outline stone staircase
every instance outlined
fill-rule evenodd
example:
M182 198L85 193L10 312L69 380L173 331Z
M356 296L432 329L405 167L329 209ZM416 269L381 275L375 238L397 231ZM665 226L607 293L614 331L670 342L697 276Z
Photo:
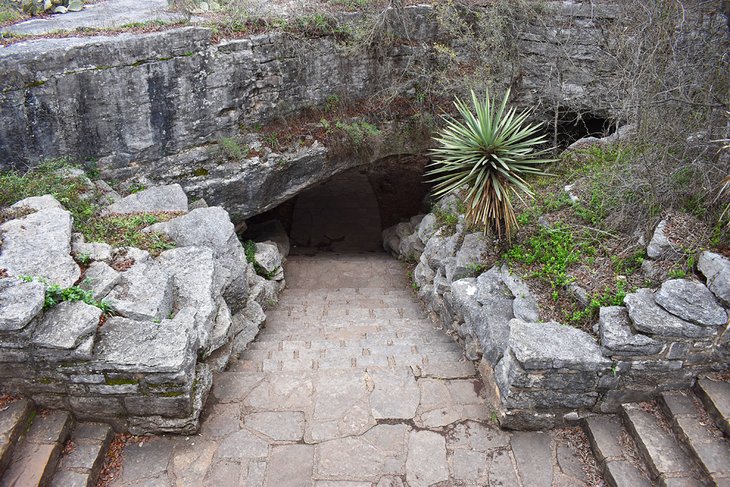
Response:
M623 404L619 415L592 416L586 419L584 426L590 440L593 451L607 483L614 487L629 487L659 485L664 487L681 486L686 487L715 485L720 486L730 486L730 446L726 438L730 430L730 383L705 378L698 381L693 391L672 391L662 393L658 400L652 403L639 403Z
M76 423L68 412L59 410L49 411L36 411L31 402L23 399L12 402L0 409L0 487L31 487L40 486L63 487L84 487L95 486L104 461L104 456L112 439L113 431L109 425L97 423Z

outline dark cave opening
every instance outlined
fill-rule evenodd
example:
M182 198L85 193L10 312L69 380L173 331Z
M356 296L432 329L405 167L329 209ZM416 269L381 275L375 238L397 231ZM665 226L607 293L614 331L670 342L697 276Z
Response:
M269 211L250 218L247 223L254 233L257 225L272 220L279 220L288 234L293 254L311 254L319 252L339 252L343 253L382 252L382 230L426 210L425 202L431 186L424 182L423 173L428 160L427 156L401 155L387 157L372 163L344 171L334 175L327 180L313 186ZM247 239L252 232L243 233L242 239Z
M576 112L572 110L559 110L557 116L557 132L556 129L556 119L554 114L550 121L546 125L546 130L549 140L559 148L564 149L574 142L582 138L591 136L598 138L608 136L615 132L616 128L616 122L611 119L603 117L597 114Z

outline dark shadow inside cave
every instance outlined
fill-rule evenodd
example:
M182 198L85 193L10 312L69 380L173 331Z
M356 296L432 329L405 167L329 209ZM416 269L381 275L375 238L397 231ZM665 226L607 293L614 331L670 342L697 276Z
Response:
M391 156L386 158L336 174L327 180L311 187L273 209L248 220L249 226L255 227L257 223L273 220L281 221L289 236L292 254L310 254L327 251L345 253L382 252L381 230L425 211L425 200L430 189L423 179L424 168L429 159L424 156Z
M555 124L555 117L546 124L546 132L550 140L556 137L557 147L563 149L579 139L590 136L597 137L605 137L615 132L616 126L616 122L596 114L588 113L581 113L569 110L562 110L558 112L557 123L557 131Z

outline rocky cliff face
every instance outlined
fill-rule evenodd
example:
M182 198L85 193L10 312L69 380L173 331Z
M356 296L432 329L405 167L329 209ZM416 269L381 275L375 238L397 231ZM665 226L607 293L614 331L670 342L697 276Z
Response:
M416 76L430 76L435 44L449 44L449 35L430 6L407 7L391 27L391 42L349 55L332 36L296 40L284 33L274 32L214 43L211 28L189 27L155 33L23 41L0 50L0 168L25 167L51 157L68 156L74 159L98 159L102 175L122 182L134 176L155 183L179 182L190 193L206 191L206 199L244 217L272 206L269 201L247 200L245 194L271 185L261 182L282 168L275 156L268 165L252 159L211 168L210 144L219 138L323 102L333 93L345 100L361 99L385 88L412 94ZM602 52L605 25L613 21L616 7L612 4L550 2L539 22L519 27L519 56L515 60L510 81L523 104L541 103L546 110L556 105L579 112L589 111L609 116L621 93L611 90L612 63ZM368 161L341 162L318 174L284 172L286 179L299 181L284 193L301 190L349 166ZM306 167L320 167L328 157L324 149L298 156ZM464 63L489 63L493 53L483 52L477 61L465 55ZM231 207L230 193L243 194L238 208ZM204 176L191 174L202 163L207 163Z

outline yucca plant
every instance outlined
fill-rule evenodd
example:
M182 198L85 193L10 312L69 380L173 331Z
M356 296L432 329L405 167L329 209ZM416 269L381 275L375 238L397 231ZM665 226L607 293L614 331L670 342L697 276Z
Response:
M465 206L467 222L483 227L486 232L491 225L501 237L503 231L509 238L518 225L510 195L521 197L521 193L532 197L532 192L524 177L529 174L546 175L538 166L556 160L546 157L551 149L540 147L547 142L546 136L538 134L543 124L525 124L531 110L517 112L515 108L507 108L510 93L508 89L500 103L496 103L486 92L484 99L480 99L471 91L473 110L464 102L457 97L454 103L462 119L458 120L450 116L443 116L446 124L434 137L439 146L431 150L433 162L429 166L426 176L430 182L435 183L433 191L435 197L442 198L462 188L466 188Z

